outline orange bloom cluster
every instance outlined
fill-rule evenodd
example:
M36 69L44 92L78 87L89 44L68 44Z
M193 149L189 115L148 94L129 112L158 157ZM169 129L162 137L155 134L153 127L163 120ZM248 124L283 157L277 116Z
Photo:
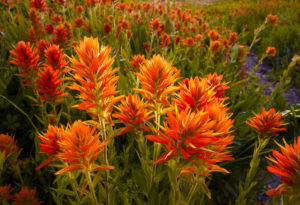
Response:
M9 52L16 57L9 62L20 67L20 71L22 76L27 79L23 79L24 83L25 81L26 86L31 86L36 76L36 73L38 66L39 55L37 53L37 49L35 48L31 48L29 41L27 44L23 41L19 41L14 49Z
M136 55L132 57L132 61L129 62L130 65L134 68L134 72L138 72L139 71L141 66L145 65L146 62L145 57L144 55Z
M274 57L275 55L276 57L276 52L277 52L275 47L268 47L267 46L266 55Z
M67 94L63 92L65 91L64 90L59 88L61 84L64 80L63 78L59 79L59 70L54 71L51 67L46 67L43 71L38 74L39 78L37 81L38 86L35 90L41 95L41 99L47 101L49 101L55 103L59 103L63 101L63 97Z
M34 8L42 11L46 11L47 5L45 4L45 0L31 0L30 2L33 8L34 6Z
M65 69L68 64L69 63L65 60L66 56L63 52L63 49L59 49L59 46L53 44L46 48L44 52L46 59L47 64L45 64L45 66L49 66L55 71L59 71L59 73L65 73L69 70Z
M27 187L23 187L20 192L15 194L14 196L15 198L13 202L12 201L12 205L22 205L27 204L34 205L38 205L42 203L42 202L37 200L35 196L36 192L36 190L34 189L30 189Z
M270 22L273 26L277 26L278 18L277 16L272 14L268 14L267 18L267 22Z
M72 125L68 125L66 129L55 127L57 126L49 126L47 132L43 135L38 136L43 141L40 144L41 150L49 155L49 158L46 160L39 166L35 169L39 169L44 166L50 163L56 159L60 159L69 164L62 169L55 173L60 174L66 172L74 170L87 170L91 171L99 169L113 169L112 166L97 165L93 163L98 157L100 153L104 148L104 146L109 142L107 141L100 143L99 138L99 134L95 132L96 127L92 128L86 124L81 121L75 121Z
M279 175L283 183L278 186L278 187L274 189L268 190L266 194L269 195L291 194L292 195L299 196L300 186L299 188L300 180L300 175L299 177L300 169L300 136L295 140L293 145L289 145L284 141L285 145L283 146L279 145L281 149L281 153L275 150L272 151L273 156L270 155L268 158L271 162L267 168L270 172Z
M99 46L98 39L90 38L84 38L84 41L81 41L79 46L75 48L79 59L78 61L74 56L71 60L72 64L73 77L75 81L69 88L76 90L80 92L79 96L84 102L80 104L73 107L83 110L87 110L90 114L101 117L111 122L111 118L110 114L112 110L114 104L124 98L124 96L115 97L114 95L118 93L116 90L116 84L119 77L114 75L119 69L111 69L114 59L108 56L110 52L111 48L109 47L102 47L99 51Z
M221 98L228 87L225 82L221 82L223 76L219 76L215 73L201 80L197 77L183 80L179 85L180 90L172 100L175 103L173 111L168 111L168 121L163 123L164 127L161 127L160 136L150 135L145 136L147 139L164 145L167 150L155 163L167 161L175 157L186 159L191 159L191 163L186 166L181 173L193 173L197 170L206 176L211 172L217 171L228 172L224 169L214 164L216 163L233 159L230 154L226 151L227 147L232 144L233 138L230 130L234 121L230 119L231 115L227 113L228 109L223 103L226 98ZM205 169L202 168L204 164Z
M134 89L138 92L142 94L145 99L153 104L160 103L164 105L168 105L169 104L168 100L169 94L175 92L180 88L172 85L178 80L181 71L171 65L173 64L167 62L162 56L158 55L154 55L151 60L148 60L144 66L140 67L140 72L136 74L141 81L141 89Z
M128 131L133 129L149 131L150 129L144 124L149 120L154 117L147 109L149 106L148 104L143 102L139 97L139 96L134 95L130 94L129 95L126 99L121 101L121 106L120 104L118 108L119 113L117 113L113 114L113 117L118 118L122 123L126 125L124 129L118 134L121 135Z
M276 112L274 108L272 108L268 111L262 109L262 112L260 113L255 114L255 117L251 118L249 122L247 121L246 123L250 126L257 132L262 136L259 137L276 136L280 135L277 132L287 130L281 126L283 126L285 125L283 121L279 119L281 119L282 115L277 113Z

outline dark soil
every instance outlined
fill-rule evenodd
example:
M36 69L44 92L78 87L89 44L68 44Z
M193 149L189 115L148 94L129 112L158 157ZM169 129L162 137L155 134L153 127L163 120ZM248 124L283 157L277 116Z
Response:
M260 65L259 65L257 70L253 73L258 76L259 76L259 79L258 83L261 84L268 84L273 82L269 80L269 74L272 70L272 66L271 66L264 63ZM300 99L299 90L294 86L293 86L287 90L283 93L283 95L290 104L291 105L296 105L294 104L300 103ZM250 51L247 61L244 65L243 67L248 75L251 70L252 72L252 70L258 62L259 60L258 56L253 52L255 51ZM272 91L278 83L278 81L267 88L263 91L263 95L267 96L271 94Z

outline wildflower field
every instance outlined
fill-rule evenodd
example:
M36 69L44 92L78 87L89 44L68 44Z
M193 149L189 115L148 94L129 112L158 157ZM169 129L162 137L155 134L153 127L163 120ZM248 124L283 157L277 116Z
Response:
M195 1L52 0L0 0L0 204L26 205L43 204L90 205L138 204L157 205L161 204L182 205L192 204L217 205L279 204L288 205L300 204L300 2L296 0L259 0Z

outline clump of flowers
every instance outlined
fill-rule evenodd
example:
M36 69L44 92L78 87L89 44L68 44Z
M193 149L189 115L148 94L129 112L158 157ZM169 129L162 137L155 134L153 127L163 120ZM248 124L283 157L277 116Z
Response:
M21 205L25 204L38 205L42 203L42 202L38 200L35 196L36 194L36 190L34 189L30 189L27 187L25 187L21 189L19 193L14 194L15 199L14 200L12 203L12 205Z
M267 23L270 22L273 26L277 26L278 18L277 16L272 14L268 14L267 19Z
M260 134L260 137L276 136L280 135L277 132L286 130L283 126L285 125L283 121L281 120L282 114L277 114L274 108L271 108L271 109L267 111L263 109L262 108L262 112L260 113L255 114L255 117L251 118L250 121L245 122L250 126L257 132Z
M299 199L299 195L300 187L299 189L300 179L299 173L300 171L300 135L294 142L294 144L289 145L284 140L284 146L277 144L281 147L280 152L273 150L272 152L273 156L269 155L268 159L270 160L270 165L266 168L272 173L278 175L283 182L276 188L268 190L266 194L271 196L276 195L286 194L292 196L294 200Z
M15 161L17 158L19 154L19 150L20 151L17 145L17 140L13 140L15 139L10 135L6 134L0 134L0 154L2 154L6 160Z
M6 185L8 186L0 186L0 202L4 202L4 200L9 200L13 198L15 196L11 195L11 193L12 192L14 188L11 188L11 185Z
M129 94L129 96L125 99L121 101L121 105L115 108L117 108L119 112L114 114L113 113L113 117L118 118L122 123L126 125L124 129L118 134L120 135L130 130L141 130L150 131L150 129L144 124L148 121L154 117L147 109L149 106L148 104L143 102L143 100L140 100L139 96Z

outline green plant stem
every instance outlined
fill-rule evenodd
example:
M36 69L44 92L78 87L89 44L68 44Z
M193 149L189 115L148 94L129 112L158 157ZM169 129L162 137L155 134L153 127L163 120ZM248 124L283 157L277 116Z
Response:
M91 172L87 171L85 173L89 186L89 188L92 194L92 202L94 205L98 205L97 199L94 187L91 179L90 173Z
M195 192L198 185L198 182L194 182L193 185L190 190L187 197L186 202L188 205L190 201Z
M160 122L160 118L161 108L159 103L155 103L155 115L156 131L157 129L156 134L159 135L159 131L158 133ZM153 160L156 161L158 157L161 148L161 144L157 143L154 144ZM155 162L152 167L152 173L150 185L152 186L155 180L155 178L157 165Z
M109 189L108 185L109 177L109 172L107 169L105 172L105 177L106 181L105 185L106 197L106 204L108 205L109 203ZM105 141L107 140L106 131L105 123L105 119L104 118L100 118L100 116L98 116L99 118L100 124L102 132L102 137L103 139L101 140ZM104 157L105 165L109 165L108 160L108 156L107 145L105 145L104 150Z
M252 159L250 162L250 168L246 176L244 187L241 186L239 192L239 196L236 202L236 205L246 205L247 203L247 195L256 184L253 180L254 179L257 172L257 169L260 163L260 153L268 143L270 139L270 137L265 138L263 137L258 137L258 146L256 141L256 143L253 154Z

